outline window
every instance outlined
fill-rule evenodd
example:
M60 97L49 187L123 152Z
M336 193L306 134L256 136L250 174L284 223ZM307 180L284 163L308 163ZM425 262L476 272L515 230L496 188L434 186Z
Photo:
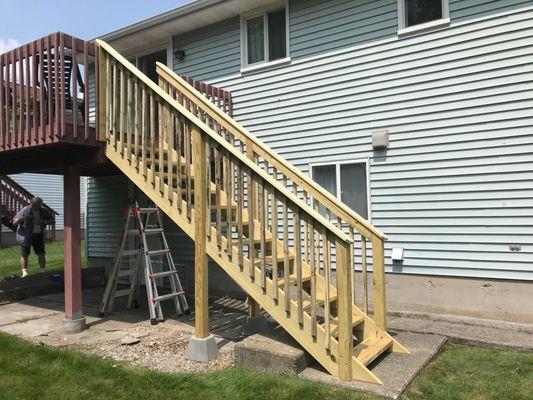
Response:
M402 29L413 27L419 27L423 28L429 25L433 26L434 24L445 23L449 22L449 13L448 0L398 0L399 10L399 28Z
M243 67L265 64L288 59L288 37L287 14L287 7L267 10L242 19L242 41Z
M312 178L315 181L367 220L369 217L368 184L367 171L367 162L362 162L339 163L320 165L313 165L311 170ZM319 210L324 215L324 209Z

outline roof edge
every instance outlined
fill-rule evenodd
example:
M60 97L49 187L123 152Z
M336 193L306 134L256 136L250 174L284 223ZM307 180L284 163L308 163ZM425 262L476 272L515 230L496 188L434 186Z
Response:
M169 21L198 11L213 6L227 0L196 0L182 6L147 19L145 19L127 26L111 32L97 37L99 39L110 42L124 37Z

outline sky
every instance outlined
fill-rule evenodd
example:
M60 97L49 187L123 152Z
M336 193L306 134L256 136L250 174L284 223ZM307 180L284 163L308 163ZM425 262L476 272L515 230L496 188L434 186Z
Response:
M91 0L87 1L79 0L0 0L0 54L10 49L29 42L54 32L60 31L87 40L115 30L181 6L192 1L190 0Z

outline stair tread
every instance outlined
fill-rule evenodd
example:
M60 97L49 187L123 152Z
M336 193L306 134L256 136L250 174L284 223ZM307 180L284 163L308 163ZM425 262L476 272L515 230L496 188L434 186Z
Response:
M330 319L330 332L333 337L337 337L338 335L338 317L334 317ZM352 313L352 327L354 327L358 325L364 321L365 317L363 315L355 314L357 313Z
M353 356L357 358L362 364L366 366L376 359L380 355L388 349L392 344L392 339L388 337L368 337L358 344L354 348Z
M294 273L289 275L289 286L292 286L297 284L297 274ZM311 275L309 271L303 270L302 271L302 282L305 282L310 280L311 279ZM278 286L284 286L285 284L285 279L283 278L278 280Z

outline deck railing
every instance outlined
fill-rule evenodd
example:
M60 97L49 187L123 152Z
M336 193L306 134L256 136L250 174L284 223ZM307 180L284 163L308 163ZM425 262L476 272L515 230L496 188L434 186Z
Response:
M368 271L370 265L372 269L373 304L374 318L379 327L386 328L386 306L384 256L384 242L387 236L299 170L276 153L242 126L219 109L172 71L162 64L158 63L157 68L161 86L174 98L187 108L187 110L203 121L231 144L238 148L257 164L262 166L265 172L282 185L288 188L306 204L319 211L339 229L343 230L353 243L349 260L351 264L350 270L353 290L353 302L359 297L363 303L359 305L366 314L369 308ZM308 226L304 226L301 233L304 244L302 248L302 260L310 264L315 256L313 248L318 249L320 259L329 257L336 261L336 253L329 254L325 245L314 236L313 230ZM357 284L354 269L361 271L361 283ZM332 280L327 271L321 269L320 273L326 280ZM362 288L360 293L355 292L356 288ZM338 269L336 278L339 279ZM315 242L315 247L311 246Z
M18 211L29 204L34 195L12 179L5 175L0 175L0 216L7 219L6 223L11 221ZM54 242L56 238L55 231L55 218L52 224L46 226L45 231L46 240ZM44 209L45 208L54 216L59 214L46 204L43 204Z
M89 64L94 63L95 51L94 44L63 33L58 32L29 43L0 55L0 151L10 150L44 144L63 142L86 144L97 144L97 137L89 119L88 85L89 81Z

